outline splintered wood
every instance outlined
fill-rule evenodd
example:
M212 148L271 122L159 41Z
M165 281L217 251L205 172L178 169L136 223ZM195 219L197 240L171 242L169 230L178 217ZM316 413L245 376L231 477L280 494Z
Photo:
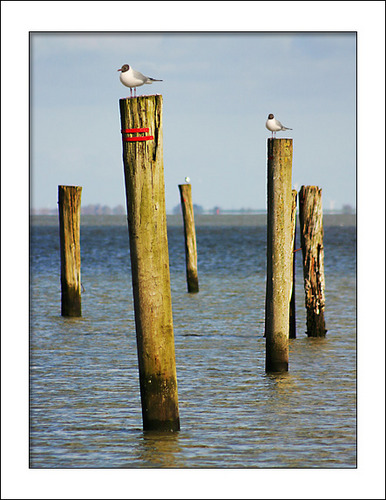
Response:
M323 226L322 201L322 189L315 186L302 186L299 192L299 210L301 242L303 261L303 268L305 295L305 304L307 316L307 335L310 337L324 337L326 333L324 313L325 313L325 288L324 265Z

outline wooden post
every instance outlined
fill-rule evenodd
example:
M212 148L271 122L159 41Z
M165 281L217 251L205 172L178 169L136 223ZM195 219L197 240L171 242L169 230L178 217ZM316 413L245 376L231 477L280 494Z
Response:
M291 221L292 191L291 187L292 179L292 158L293 146L292 139L276 139L268 138L268 194L267 199L268 203L267 218L267 286L266 309L266 372L279 372L288 371L289 331L289 313L292 283L292 228Z
M81 197L82 187L74 186L59 186L58 187L59 222L60 236L61 272L61 316L81 317L81 276L80 267L81 263L80 252L80 219Z
M180 429L179 418L171 294L164 185L162 119L162 95L150 95L133 98L120 99L120 108L123 146L123 157L126 192L132 278L134 302L143 424L143 430L158 430L175 431Z
M290 317L289 334L289 338L296 338L296 318L295 295L295 282L296 262L295 258L296 254L295 252L296 248L296 218L297 196L297 191L292 189L292 208L291 213L292 235L292 246L293 250L292 265L292 288L290 306Z
M179 186L184 225L185 248L186 264L186 269L187 287L189 293L197 293L199 289L197 267L197 252L196 237L193 206L191 188L191 184L181 184Z
M325 306L324 252L323 239L323 234L322 193L322 189L315 186L302 186L299 192L299 210L301 242L303 261L303 269L305 292L305 302L307 317L307 335L310 337L324 337L326 333L324 316Z

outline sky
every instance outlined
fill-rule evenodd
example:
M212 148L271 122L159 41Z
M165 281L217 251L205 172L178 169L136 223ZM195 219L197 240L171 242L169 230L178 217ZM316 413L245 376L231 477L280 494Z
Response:
M118 103L120 98L129 96L129 90L120 83L118 69L125 63L147 75L164 81L137 88L137 95L160 93L163 97L164 162L166 207L169 212L179 203L178 185L188 176L192 183L193 202L207 209L219 206L225 209L266 209L266 146L270 132L264 127L268 114L273 113L284 125L294 129L276 136L293 138L293 187L299 190L302 185L316 185L322 188L324 209L339 209L346 204L356 207L356 34L352 32L331 33L277 32L202 33L48 32L34 32L30 34L31 190L31 208L56 208L57 186L63 184L82 186L82 204L125 205L119 110Z

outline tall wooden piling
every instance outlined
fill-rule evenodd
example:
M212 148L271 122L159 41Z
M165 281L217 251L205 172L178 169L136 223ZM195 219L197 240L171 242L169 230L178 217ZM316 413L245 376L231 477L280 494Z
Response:
M120 108L123 149L123 158L126 192L132 278L134 301L143 425L144 430L162 430L175 431L180 429L178 402L170 279L164 184L162 120L162 95L150 95L133 98L120 99Z
M59 220L60 246L61 264L61 316L81 317L81 269L80 246L80 220L81 198L82 187L74 186L67 186L59 185L58 190Z
M185 244L186 268L186 274L188 293L195 293L199 292L199 288L197 266L197 253L196 236L193 207L191 185L188 183L179 185L180 196L183 216Z
M292 160L293 146L292 139L270 139L268 141L268 164L267 175L268 193L267 200L268 204L267 211L267 269L266 324L266 372L279 372L288 371L289 352L289 313L292 284L292 226L291 222L292 194L291 184L292 178Z
M296 258L296 219L297 197L297 191L292 189L292 205L291 214L292 236L292 246L293 250L292 261L292 288L290 306L290 317L289 334L289 338L296 338L296 315L295 292Z
M325 313L325 292L323 230L322 195L322 189L315 186L302 186L299 192L299 210L301 243L303 262L303 270L305 293L305 301L307 320L307 335L310 337L324 337L326 333L324 313Z

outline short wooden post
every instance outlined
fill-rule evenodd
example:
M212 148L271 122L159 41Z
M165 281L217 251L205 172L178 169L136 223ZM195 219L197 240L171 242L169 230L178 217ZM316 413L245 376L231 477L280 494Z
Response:
M59 185L58 190L59 220L60 244L61 266L61 316L81 317L81 280L80 235L80 219L81 197L82 187L74 186L65 186Z
M292 235L292 246L293 250L292 265L292 288L290 306L290 319L289 334L289 338L296 338L296 316L295 293L295 288L296 254L296 218L297 196L297 191L292 189L292 208L291 213Z
M196 236L194 218L193 204L192 199L191 184L188 183L179 185L181 203L183 215L185 244L186 268L187 287L189 293L197 293L199 289L197 266L197 253Z
M325 290L324 267L323 225L322 202L322 189L315 186L302 186L299 192L299 210L301 242L303 261L303 270L305 293L305 302L307 317L307 335L310 337L324 337L326 333L324 313L325 311Z
M123 146L123 158L126 192L132 278L134 301L143 425L144 430L158 430L175 431L180 429L179 419L173 324L165 201L163 157L162 114L162 95L150 95L133 98L120 99L120 108Z
M288 371L289 351L289 313L292 284L292 227L291 223L292 191L291 187L292 179L292 160L293 146L292 139L276 139L268 138L268 193L267 200L268 204L267 215L267 286L266 309L266 372L279 372Z

